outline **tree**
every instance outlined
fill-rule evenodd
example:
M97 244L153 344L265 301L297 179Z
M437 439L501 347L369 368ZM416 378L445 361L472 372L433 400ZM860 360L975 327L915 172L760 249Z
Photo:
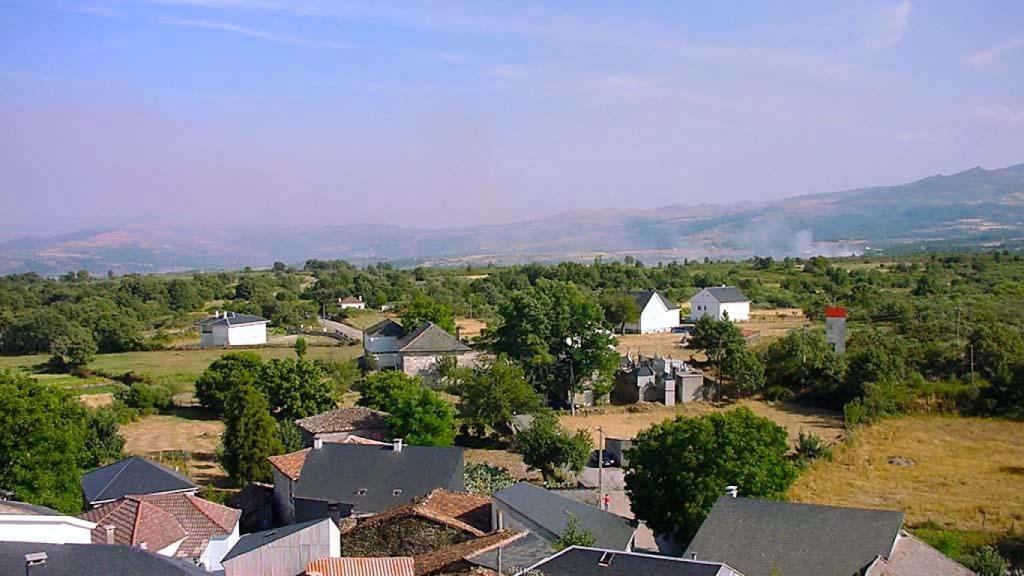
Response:
M175 279L168 284L167 288L169 305L173 310L181 312L188 312L199 309L203 304L203 299L191 280Z
M28 377L16 376L6 371L0 371L0 487L14 491L19 500L55 508L65 513L74 514L81 510L80 466L89 463L93 456L87 451L88 425L88 413L74 398L54 387L43 385Z
M304 358L308 351L308 346L306 341L304 337L298 336L295 341L294 348L296 355L300 358Z
M588 547L592 547L596 546L596 538L593 533L581 527L581 522L578 516L570 514L567 525L563 533L552 542L553 548L557 551L574 546Z
M787 459L788 445L786 431L768 419L756 415L746 407L723 413L716 413L694 418L678 417L653 426L641 432L635 439L626 468L626 487L636 516L646 522L656 533L677 535L682 540L692 537L714 503L730 484L738 486L741 494L754 497L779 498L797 477L796 469Z
M478 435L482 435L487 427L495 429L504 424L509 423L514 415L538 412L542 405L541 398L526 380L522 369L502 356L490 363L476 368L467 379L459 384L457 391L461 397L458 406L463 421L476 429Z
M536 389L561 398L567 398L570 392L578 391L580 382L603 383L608 381L618 364L619 358L614 348L615 339L603 329L604 313L595 300L574 284L540 279L535 286L513 292L498 310L501 321L497 328L486 335L493 351L515 359L522 367L527 378Z
M97 347L90 332L76 324L71 324L67 332L56 337L50 344L51 357L50 361L53 366L63 369L69 369L84 366L92 360L97 351Z
M805 331L801 330L792 332L770 344L764 354L765 377L766 391L775 391L775 396L780 391L818 397L828 402L839 406L843 404L838 392L845 377L846 365L843 357L832 352L821 331Z
M516 484L517 481L506 468L495 466L480 462L466 462L464 469L464 478L466 490L471 493L490 496L499 491Z
M450 333L455 333L456 327L453 312L448 306L429 297L418 295L411 300L402 312L402 323L407 332L412 332L425 322L432 322Z
M690 347L703 351L710 362L716 365L723 361L728 351L742 345L744 341L739 329L736 325L727 319L723 320L717 320L705 314L696 323L693 336L690 342Z
M222 437L221 463L231 478L241 485L255 481L269 482L272 478L271 466L267 457L283 453L278 424L270 414L270 407L265 396L249 381L242 379L241 374L236 374L227 399L224 417L225 427Z
M898 336L876 330L857 333L851 340L847 363L846 378L840 401L845 402L857 397L864 397L869 385L884 382L902 382L907 375L908 368L904 359L908 356L907 349Z
M970 556L964 564L979 576L1005 576L1009 570L1009 566L1006 560L1000 555L996 549L990 546L983 546Z
M623 332L627 323L635 323L639 320L640 314L640 310L634 298L626 294L604 294L600 300L600 304L604 312L605 319L612 327L618 327L619 332Z
M387 422L393 436L402 438L411 445L434 446L449 446L453 444L455 435L455 412L452 406L433 391L423 386L419 379L396 371L378 373L370 376L364 384L359 404L389 413Z
M195 395L201 405L218 415L223 414L227 397L231 391L232 386L239 381L255 382L263 368L263 359L254 352L231 352L223 355L208 366L196 381L195 386Z
M592 440L588 432L582 429L572 433L560 424L557 417L552 412L543 412L535 417L530 427L518 434L515 439L514 450L522 455L525 463L529 466L540 470L546 479L558 479L560 470L567 469L577 473L581 471L590 455Z
M740 344L727 351L723 371L733 384L740 392L748 394L761 389L765 382L765 368L759 357L748 348L742 340Z
M108 407L91 410L89 414L82 465L83 468L94 468L118 460L121 456L126 441L119 431L119 426L116 411Z
M267 398L274 409L273 413L278 419L294 420L314 415L335 408L333 384L316 363L303 358L295 359L286 359L273 359L264 364L257 377L255 385Z

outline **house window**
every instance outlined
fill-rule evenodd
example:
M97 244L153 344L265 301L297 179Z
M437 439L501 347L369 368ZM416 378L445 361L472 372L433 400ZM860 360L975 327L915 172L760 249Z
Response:
M402 490L400 489L396 489L394 490L393 491L393 496L399 496L402 494Z
M355 494L359 496L361 496L366 495L367 491L367 489L365 488L361 488L356 490Z

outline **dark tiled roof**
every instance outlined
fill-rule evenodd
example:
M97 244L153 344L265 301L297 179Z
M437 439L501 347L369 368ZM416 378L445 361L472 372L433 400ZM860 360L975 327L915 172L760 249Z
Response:
M47 507L35 505L27 503L12 501L0 501L0 515L23 515L46 516L62 516L62 513Z
M91 544L50 544L7 542L0 542L0 574L17 575L25 573L25 554L43 552L47 554L46 565L31 569L32 576L194 576L209 575L204 570L175 559L167 558L146 550L124 546L114 546Z
M709 287L705 289L720 303L727 303L746 302L750 300L737 288L730 286L725 286L723 287Z
M501 548L503 573L510 574L525 569L553 555L556 551L551 543L533 533L529 533L525 536ZM472 563L497 572L498 567L497 556L497 550L489 550L475 556L471 559Z
M774 571L789 576L851 575L863 570L879 556L888 557L903 523L903 513L897 511L858 509L742 498L721 497L715 504L686 551L686 558L697 553L697 558L725 562L747 576L770 576Z
M372 337L379 337L377 336L400 338L404 335L405 331L402 325L389 318L381 321L371 326L364 331L364 335Z
M331 518L322 518L289 525L278 528L253 533L242 536L235 545L225 556L223 561L242 555L301 531L324 522L332 522Z
M83 475L81 482L86 502L93 503L115 500L128 495L150 494L166 492L195 490L197 487L183 475L175 471L137 456L132 456Z
M635 528L627 519L574 500L525 482L521 482L494 494L494 499L553 534L561 535L567 526L571 516L579 518L581 527L594 535L598 546L614 549L625 550L631 543Z
M364 407L357 406L337 409L294 421L297 426L312 434L324 433L347 432L358 430L375 429L387 429L386 419L389 415L383 412Z
M399 341L399 350L404 353L456 353L469 351L471 349L440 327L431 322L426 322L415 331Z
M198 324L203 326L224 325L233 326L257 323L269 323L267 319L259 316L246 314L240 314L233 312L228 312L218 317L210 317L200 321Z
M353 513L379 513L440 488L456 491L464 491L463 468L463 449L457 448L406 446L398 453L390 445L380 446L350 444L324 443L320 449L307 449L295 482L294 497L353 505Z
M635 292L632 294L640 311L644 309L653 296L660 299L667 310L675 310L679 308L677 304L664 297L660 292L653 290Z
M730 576L742 576L721 563L696 561L686 559L593 548L577 547L570 547L532 567L531 571L549 576Z

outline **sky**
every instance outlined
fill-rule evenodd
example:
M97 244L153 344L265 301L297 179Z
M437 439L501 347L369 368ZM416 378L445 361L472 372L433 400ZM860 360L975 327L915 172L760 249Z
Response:
M896 1L560 2L272 0L6 0L0 9L0 236L56 234L132 224L244 227L372 223L441 228L512 222L581 209L634 208L756 201L900 182L977 167L996 168L1024 162L1024 2Z

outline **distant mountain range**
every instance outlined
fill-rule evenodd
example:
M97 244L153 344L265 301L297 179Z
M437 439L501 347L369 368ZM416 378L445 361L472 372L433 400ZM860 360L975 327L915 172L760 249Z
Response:
M591 210L570 212L542 219L511 224L447 229L415 229L379 224L245 230L192 229L182 226L136 225L43 238L0 238L0 274L34 271L48 276L82 268L94 273L157 272L200 269L238 269L245 266L262 267L276 261L299 263L309 258L338 258L360 263L387 260L399 265L454 265L466 263L587 260L599 255L611 258L629 254L648 262L688 258L739 258L754 255L841 255L875 250L952 249L1024 246L1024 164L996 170L973 169L947 176L937 175L906 184L796 197L777 201L731 205L672 205L649 210Z

